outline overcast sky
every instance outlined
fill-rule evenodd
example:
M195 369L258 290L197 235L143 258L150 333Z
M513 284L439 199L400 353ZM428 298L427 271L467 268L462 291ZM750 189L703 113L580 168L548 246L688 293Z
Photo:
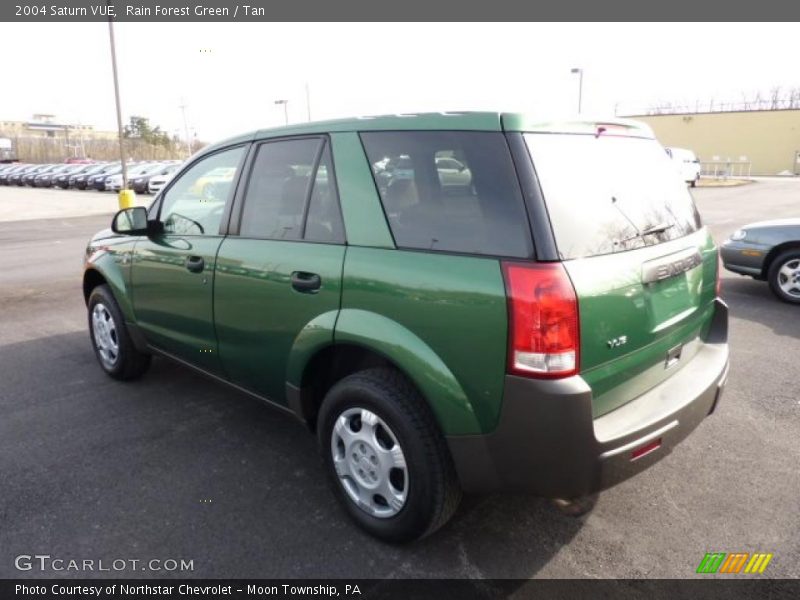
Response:
M115 27L123 114L144 116L170 133L184 134L180 105L185 102L188 125L205 142L242 132L283 123L283 109L273 101L287 98L290 122L307 120L305 86L309 84L312 119L383 113L450 110L523 110L547 116L563 116L576 111L578 80L570 71L573 66L584 69L583 101L584 113L611 115L618 103L622 112L646 107L655 102L740 101L743 92L768 91L772 86L800 87L800 26L793 24L373 24L116 23ZM26 120L34 113L54 113L60 121L79 122L101 129L116 128L107 23L1 23L0 34L4 55L0 96L0 120Z

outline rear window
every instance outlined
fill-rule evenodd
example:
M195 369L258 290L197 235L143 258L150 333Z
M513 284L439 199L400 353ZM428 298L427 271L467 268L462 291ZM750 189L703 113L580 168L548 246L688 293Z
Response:
M524 134L539 179L560 254L564 260L620 252L657 244L683 237L701 228L700 218L686 185L676 173L673 163L658 142L651 139L604 135L552 134Z
M515 257L528 257L533 253L526 213L511 157L504 137L500 132L408 131L404 132L368 132L361 135L387 219L398 247L448 252Z

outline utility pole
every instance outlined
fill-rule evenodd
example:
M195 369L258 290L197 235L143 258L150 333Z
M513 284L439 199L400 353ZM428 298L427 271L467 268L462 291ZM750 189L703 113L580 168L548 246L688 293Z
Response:
M113 78L116 107L120 156L122 171L122 190L126 190L128 186L126 161L124 149L122 119L121 107L119 90L117 64L113 23L113 19L109 15L109 33Z
M578 74L579 76L578 104L578 114L582 113L581 112L582 104L582 90L583 72L583 68L572 68L571 71L572 74Z
M181 105L178 107L181 109L182 113L184 129L186 145L187 147L187 157L192 155L192 148L186 116L186 109L187 105L182 97L181 101Z
M288 125L288 99L280 99L274 101L275 106L276 105L283 105L284 111L285 125L289 126Z
M306 101L307 107L307 119L310 123L311 119L310 93L309 83L307 81L305 84Z

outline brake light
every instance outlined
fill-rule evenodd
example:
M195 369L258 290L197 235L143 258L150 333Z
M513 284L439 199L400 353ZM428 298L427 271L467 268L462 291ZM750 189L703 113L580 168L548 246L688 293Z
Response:
M565 269L560 263L518 263L504 262L503 269L507 292L509 315L509 342L507 371L512 374L540 378L560 378L576 374L579 369L579 321L577 300L573 286Z
M721 272L722 268L721 255L718 249L717 254L717 268L716 277L715 292L717 297L721 297Z

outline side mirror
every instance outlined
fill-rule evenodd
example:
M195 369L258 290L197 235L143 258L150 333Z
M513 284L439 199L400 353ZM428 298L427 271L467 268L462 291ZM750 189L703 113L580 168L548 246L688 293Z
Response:
M114 233L125 235L146 235L148 232L147 211L144 207L138 206L120 210L113 217L111 228Z

